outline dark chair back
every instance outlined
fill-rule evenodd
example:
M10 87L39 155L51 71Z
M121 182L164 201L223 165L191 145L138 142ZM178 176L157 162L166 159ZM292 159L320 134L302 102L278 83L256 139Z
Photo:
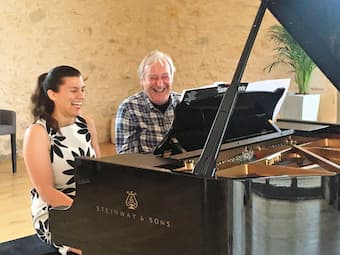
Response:
M12 172L15 173L16 171L16 113L15 111L0 109L0 135L10 135L11 139L12 167Z

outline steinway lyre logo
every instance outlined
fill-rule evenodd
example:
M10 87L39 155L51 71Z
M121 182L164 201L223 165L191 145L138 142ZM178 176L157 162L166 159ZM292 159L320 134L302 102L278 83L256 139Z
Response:
M136 196L136 192L131 191L127 191L127 197L125 203L128 208L128 209L132 209L133 210L137 209L138 205L138 202Z

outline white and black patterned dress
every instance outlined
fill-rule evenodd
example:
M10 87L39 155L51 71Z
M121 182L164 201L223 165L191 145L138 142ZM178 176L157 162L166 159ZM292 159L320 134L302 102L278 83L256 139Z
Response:
M84 156L95 157L95 152L91 144L91 136L88 129L87 124L84 118L78 116L74 124L60 128L61 133L55 132L57 131L47 126L45 120L38 120L37 123L45 127L50 138L51 145L50 148L50 155L55 183L55 187L73 199L75 195L75 182L74 177L75 159L79 156ZM39 237L45 242L56 246L61 254L66 254L67 246L59 246L53 243L53 239L49 230L48 215L48 211L52 209L47 203L43 201L36 190L32 188L31 193L32 204L31 208L33 223Z

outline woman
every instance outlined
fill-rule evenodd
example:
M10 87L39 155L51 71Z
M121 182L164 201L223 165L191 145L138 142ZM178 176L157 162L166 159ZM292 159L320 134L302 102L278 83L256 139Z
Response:
M75 195L74 164L76 157L80 156L99 157L100 153L94 122L90 119L80 114L81 107L85 98L85 85L80 72L75 68L68 66L58 66L46 73L39 76L37 87L31 98L33 105L32 111L35 121L27 130L24 138L23 151L26 168L33 185L31 192L32 200L32 211L33 223L39 237L47 243L56 246L61 254L65 254L70 253L81 254L81 251L77 249L52 243L48 222L48 211L56 207L71 207Z

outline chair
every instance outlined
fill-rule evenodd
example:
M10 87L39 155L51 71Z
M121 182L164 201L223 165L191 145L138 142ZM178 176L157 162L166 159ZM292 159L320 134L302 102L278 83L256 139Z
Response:
M10 135L11 137L11 148L12 168L12 172L15 173L16 171L16 113L15 111L0 109L0 135Z

